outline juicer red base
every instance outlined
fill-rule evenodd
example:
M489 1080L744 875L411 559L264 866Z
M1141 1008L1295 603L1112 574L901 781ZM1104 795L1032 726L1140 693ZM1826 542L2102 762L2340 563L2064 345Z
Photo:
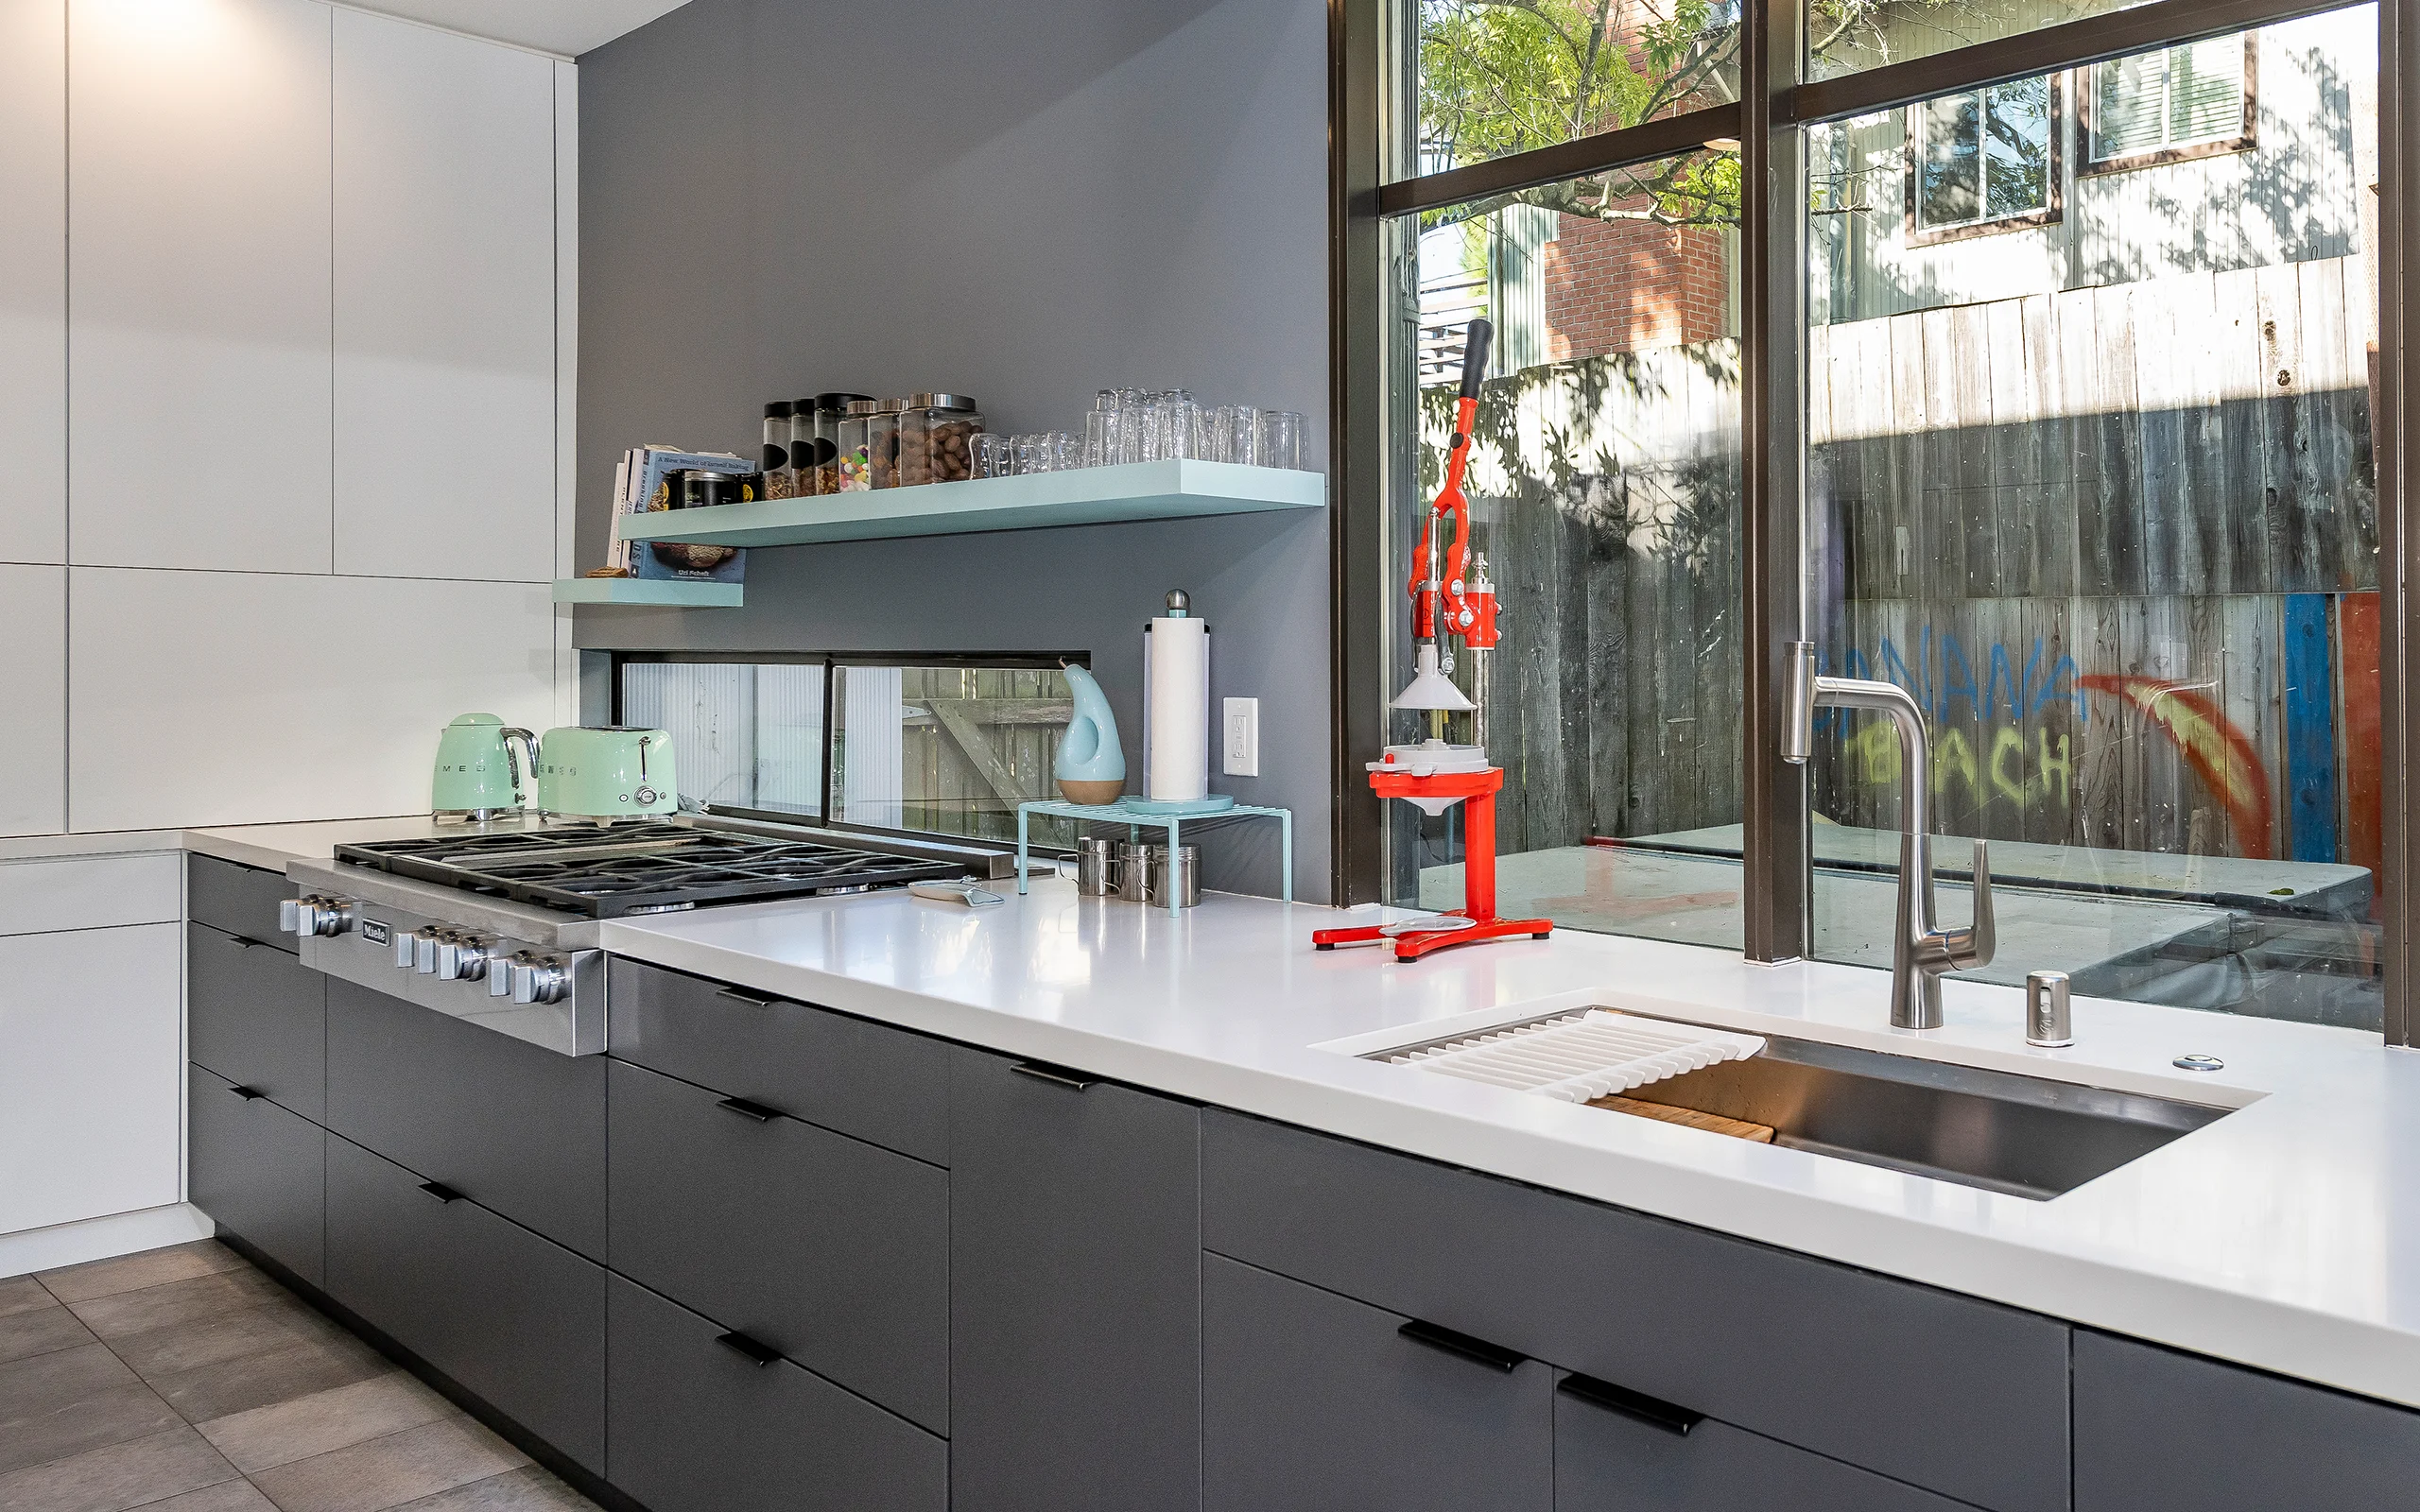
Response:
M1466 927L1389 935L1386 924L1314 931L1314 947L1324 952L1338 946L1392 939L1396 961L1412 962L1435 952L1467 944L1514 937L1547 938L1554 927L1550 919L1503 919L1495 916L1495 796L1504 783L1504 769L1491 766L1480 771L1415 776L1406 772L1374 770L1370 777L1373 789L1381 799L1461 799L1465 816L1465 906L1448 914L1472 920Z

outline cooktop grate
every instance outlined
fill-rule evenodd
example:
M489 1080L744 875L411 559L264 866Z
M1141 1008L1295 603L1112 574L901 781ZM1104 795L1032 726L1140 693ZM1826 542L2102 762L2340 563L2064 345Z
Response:
M402 876L599 919L714 904L869 889L965 875L957 864L871 851L815 842L775 839L670 823L625 825L564 824L531 830L337 846L337 859Z

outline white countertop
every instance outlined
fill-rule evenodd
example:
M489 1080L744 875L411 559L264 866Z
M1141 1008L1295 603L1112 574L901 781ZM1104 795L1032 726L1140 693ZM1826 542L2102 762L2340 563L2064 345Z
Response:
M2420 1400L2420 1052L2387 1050L2374 1034L2079 998L2076 1049L2040 1052L2023 1045L2016 989L1947 982L1947 1027L1924 1035L1887 1028L1882 973L1829 964L1756 967L1727 951L1581 934L1449 951L1403 966L1368 948L1315 953L1308 933L1343 916L1323 907L1214 894L1181 919L1045 880L1002 906L977 911L896 894L741 906L604 923L602 942L616 953L959 1040L1495 1174L2413 1406ZM2238 1111L2059 1198L2038 1202L1361 1060L1320 1043L1358 1037L1408 1041L1589 1002L2238 1108ZM189 848L254 866L327 853L336 841L428 833L424 818L188 832ZM2170 1063L2188 1051L2222 1057L2225 1072L2191 1076Z

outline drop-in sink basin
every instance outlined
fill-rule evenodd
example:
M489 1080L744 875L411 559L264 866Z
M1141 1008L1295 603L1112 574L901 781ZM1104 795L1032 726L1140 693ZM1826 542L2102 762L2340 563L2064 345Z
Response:
M1771 1143L2037 1200L2057 1197L2223 1117L2231 1108L1800 1039L1765 1035L1761 1052L1627 1089L1620 1098L1772 1129ZM1419 1045L1360 1054L1392 1061ZM1407 1074L1426 1074L1409 1061Z

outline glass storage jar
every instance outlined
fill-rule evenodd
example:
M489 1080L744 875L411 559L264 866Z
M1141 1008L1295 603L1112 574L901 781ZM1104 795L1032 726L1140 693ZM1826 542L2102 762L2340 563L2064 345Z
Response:
M898 435L898 483L903 486L962 480L973 475L969 443L983 428L983 419L971 397L946 393L912 394L900 417Z
M792 430L795 406L791 401L777 401L765 404L760 464L765 498L771 499L792 497L796 490L796 476L791 458Z
M817 490L817 466L815 460L815 401L811 396L793 401L788 451L793 475L793 497L812 496Z
M838 421L837 432L837 468L839 491L865 491L872 488L870 435L872 422L880 408L879 401L858 398L848 402Z
M903 399L885 399L879 401L867 421L867 453L870 488L884 490L898 486L899 421L908 402Z
M815 447L817 476L815 493L819 496L849 491L851 488L843 475L840 452L841 428L847 417L847 407L854 403L871 403L871 396L853 393L828 392L817 395L815 401Z

